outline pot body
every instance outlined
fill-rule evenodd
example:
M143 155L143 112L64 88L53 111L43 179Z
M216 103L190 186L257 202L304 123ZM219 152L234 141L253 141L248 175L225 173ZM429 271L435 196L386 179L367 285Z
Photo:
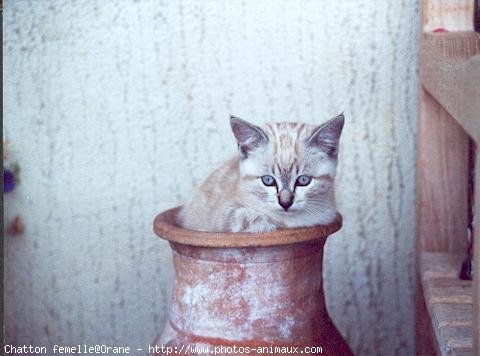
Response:
M351 351L332 322L327 312L324 299L322 275L323 249L326 236L317 239L290 244L258 247L206 247L170 242L175 270L175 287L169 320L155 343L157 347L155 354L203 354L207 353L219 355L260 354L309 353L327 355L352 355Z

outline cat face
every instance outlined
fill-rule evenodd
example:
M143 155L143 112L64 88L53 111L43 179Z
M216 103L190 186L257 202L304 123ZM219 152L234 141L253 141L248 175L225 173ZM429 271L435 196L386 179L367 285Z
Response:
M328 220L330 215L335 214L334 185L338 153L339 140L344 123L344 116L341 114L322 125L317 126L300 123L278 123L268 124L262 128L235 117L231 117L231 127L238 144L240 158L241 194L251 208L259 212L281 220L288 225L289 219L317 219L318 223Z

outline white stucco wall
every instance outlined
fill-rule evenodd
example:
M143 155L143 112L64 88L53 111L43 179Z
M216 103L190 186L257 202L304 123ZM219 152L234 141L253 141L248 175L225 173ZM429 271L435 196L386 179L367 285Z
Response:
M228 126L229 113L259 123L269 120L300 120L319 123L344 110L347 119L342 142L337 189L339 207L345 218L344 228L327 243L325 270L326 294L331 315L357 355L410 355L413 351L414 178L418 1L348 0L326 1L113 1L4 1L4 137L9 138L10 160L21 164L21 184L4 198L6 221L20 213L27 229L22 237L5 236L5 343L49 346L102 343L147 348L165 321L172 280L169 246L151 233L154 214L184 202L207 173L237 150Z

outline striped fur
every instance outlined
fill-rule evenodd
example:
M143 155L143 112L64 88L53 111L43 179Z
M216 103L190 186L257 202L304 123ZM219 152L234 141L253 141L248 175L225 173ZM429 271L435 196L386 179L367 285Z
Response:
M181 223L186 228L205 231L252 232L270 231L279 228L309 226L329 223L334 219L336 212L334 192L334 181L337 163L338 143L343 126L344 118L342 114L319 126L300 123L270 123L261 128L235 117L231 117L231 125L239 147L239 155L222 165L209 176L189 203L185 205L180 214ZM295 184L300 175L312 176L311 182L306 186L300 186ZM261 176L269 175L275 178L276 186L267 186L262 183ZM287 200L292 204L286 210L280 203Z

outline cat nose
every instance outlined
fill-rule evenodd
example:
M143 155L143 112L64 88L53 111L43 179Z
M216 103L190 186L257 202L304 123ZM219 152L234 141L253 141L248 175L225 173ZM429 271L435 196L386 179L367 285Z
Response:
M278 197L279 204L283 207L285 211L287 211L289 207L293 204L294 196L292 192L288 190L284 189L279 192Z

